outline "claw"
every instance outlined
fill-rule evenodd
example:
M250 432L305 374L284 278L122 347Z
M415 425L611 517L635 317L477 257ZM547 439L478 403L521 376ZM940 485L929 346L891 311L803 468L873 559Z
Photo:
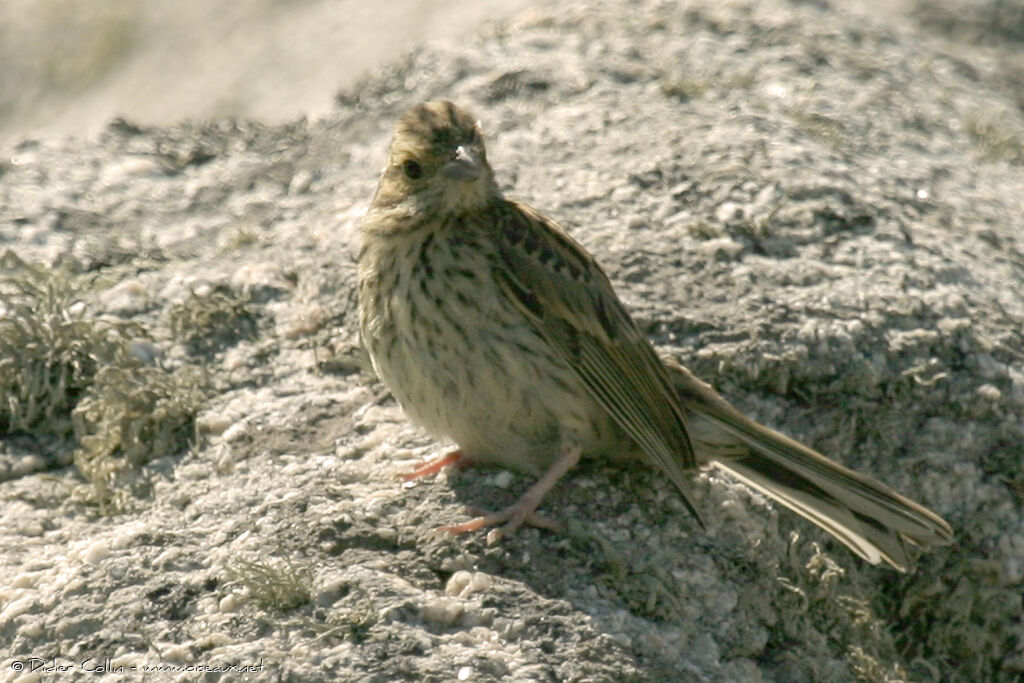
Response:
M554 531L560 530L563 525L556 520L536 512L527 510L522 500L498 512L481 515L463 523L439 527L439 531L445 531L454 535L478 530L485 527L503 525L498 529L492 530L491 535L500 530L502 536L512 533L524 524Z
M407 482L425 476L438 473L440 470L449 465L465 466L467 463L464 455L461 450L456 449L447 453L444 455L426 462L411 472L399 475L400 480Z

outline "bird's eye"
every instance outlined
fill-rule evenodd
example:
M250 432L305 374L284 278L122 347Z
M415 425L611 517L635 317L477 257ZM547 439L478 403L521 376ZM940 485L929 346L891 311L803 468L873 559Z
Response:
M402 167L403 171L407 178L414 180L420 178L423 174L423 170L419 163L411 159L409 159L403 162Z

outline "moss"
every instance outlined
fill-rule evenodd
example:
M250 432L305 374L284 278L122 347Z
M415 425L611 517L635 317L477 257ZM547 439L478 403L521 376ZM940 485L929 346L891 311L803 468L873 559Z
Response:
M847 132L846 127L840 119L818 113L796 108L791 108L788 113L801 130L813 137L825 143L834 149L840 149L844 147Z
M0 432L24 432L29 434L67 436L71 431L70 413L90 385L100 367L123 361L125 343L139 329L134 325L101 321L89 318L86 308L78 301L76 284L66 271L51 271L27 264L9 250L0 259L0 304L4 308L0 321Z
M690 77L678 71L670 70L662 74L659 83L662 93L667 97L675 98L683 102L700 98L707 92L710 86L706 79Z
M254 561L241 558L234 558L226 569L228 581L246 588L254 602L262 608L283 611L289 611L312 600L312 571L308 566L294 563L289 560L281 558L270 558Z
M102 368L72 414L74 430L79 447L74 454L74 463L82 475L92 486L92 499L105 512L123 507L123 488L127 481L126 476L151 459L175 453L186 448L195 431L195 416L203 398L204 379L196 368L186 367L173 374L156 367L132 363Z
M1017 136L996 122L982 116L975 116L968 119L966 126L967 133L980 149L982 158L987 161L1005 161L1011 164L1019 165L1024 164L1024 142Z
M172 335L186 346L191 353L198 355L209 355L233 345L242 340L254 338L258 331L258 317L249 307L250 300L221 285L205 293L191 293L187 300L172 307L167 315Z
M0 257L0 304L4 309L0 318L0 433L22 432L37 436L74 437L78 444L72 459L83 477L92 485L86 497L99 504L104 511L120 507L122 475L152 458L183 450L194 432L194 418L202 399L203 379L196 369L186 367L174 373L143 363L129 352L128 345L133 338L144 336L145 329L132 323L96 319L78 297L89 288L66 271L46 269L26 263L9 251Z

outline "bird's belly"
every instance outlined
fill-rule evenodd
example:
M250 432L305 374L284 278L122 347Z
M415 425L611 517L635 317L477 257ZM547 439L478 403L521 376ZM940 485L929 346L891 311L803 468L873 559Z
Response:
M435 277L431 288L447 292L445 297L431 297L429 290L415 287L396 291L380 308L374 335L367 342L377 372L410 417L434 435L453 439L471 459L535 474L542 473L565 445L579 445L587 456L625 449L628 442L604 410L592 399L571 369L497 290L487 291L485 286L460 289L458 281L446 284ZM452 306L455 291L464 294L458 306Z

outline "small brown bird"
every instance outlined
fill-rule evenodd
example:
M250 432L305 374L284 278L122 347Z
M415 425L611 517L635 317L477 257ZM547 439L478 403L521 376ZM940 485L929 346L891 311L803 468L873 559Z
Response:
M616 460L645 459L673 480L696 515L687 493L689 471L708 464L720 468L826 530L871 564L883 561L904 572L909 565L908 543L923 548L952 542L952 528L937 515L874 480L832 462L820 454L744 416L680 364L661 360L632 320L596 261L555 222L525 205L502 197L487 160L480 126L474 117L446 100L413 106L398 122L377 191L362 225L359 280L361 334L377 373L410 417L437 437L453 439L460 450L415 472L414 477L456 460L492 464L537 476L539 481L511 507L447 529L456 533L497 525L508 534L525 521L548 527L556 525L535 512L545 494L584 456Z

